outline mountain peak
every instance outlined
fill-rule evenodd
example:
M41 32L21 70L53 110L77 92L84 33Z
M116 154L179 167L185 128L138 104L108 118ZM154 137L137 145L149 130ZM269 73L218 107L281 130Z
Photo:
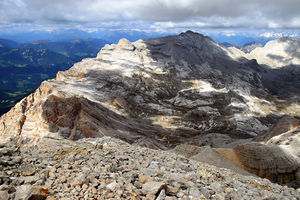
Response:
M285 151L280 151L281 147L271 148L265 148L263 143L259 153L254 148L245 146L237 149L231 149L239 144L243 145L253 138L263 133L269 133L274 126L282 116L288 115L294 118L300 117L298 101L300 96L298 84L298 79L294 78L298 68L286 69L274 69L260 65L254 60L248 60L244 52L232 51L214 42L205 36L190 31L176 36L170 36L132 42L122 38L117 44L107 45L98 53L97 57L84 59L66 71L58 73L56 79L43 82L35 92L20 102L9 112L0 118L0 139L4 141L12 137L16 139L21 146L31 145L37 142L41 137L48 136L76 140L87 137L99 137L108 136L118 138L132 144L159 149L169 149L181 144L186 144L198 146L209 145L217 148L230 147L230 150L219 149L223 156L237 155L241 156L251 148L249 155L254 161L257 152L262 158L264 153L263 148L273 156L279 151L283 160L292 160L293 168L289 170L289 166L283 162L272 162L278 157L272 157L266 166L261 166L265 162L250 164L241 158L237 166L275 180L284 180L288 183L294 182L300 162L297 157L298 150L290 152L290 146L285 147L292 156L285 156ZM280 170L275 171L269 170L270 163L275 163ZM289 143L296 147L298 142L297 136ZM288 180L284 179L290 173L294 174ZM279 129L283 135L288 131ZM281 90L286 91L281 96Z

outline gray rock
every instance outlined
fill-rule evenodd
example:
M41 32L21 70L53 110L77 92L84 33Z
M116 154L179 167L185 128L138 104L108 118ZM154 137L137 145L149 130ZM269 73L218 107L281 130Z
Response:
M9 195L7 191L0 191L0 200L9 200Z
M17 188L16 194L15 196L15 200L25 200L29 196L33 186L31 185L22 185L18 187Z
M165 189L162 189L156 199L157 200L164 200L166 196Z
M0 149L0 156L11 156L14 151L14 150L7 147L3 147L5 148Z
M49 192L49 190L50 189L39 186L25 185L23 185L18 187L16 193L15 200L40 200L44 199L48 196Z
M201 196L202 194L201 193L197 188L193 187L194 188L190 188L189 193L191 197L196 198Z
M115 191L118 186L119 186L118 183L114 182L111 183L106 186L106 188L112 191Z
M217 193L221 193L224 192L224 187L218 182L213 182L210 186L211 189Z
M8 185L2 184L4 185L0 185L0 191L3 191L8 190Z
M28 164L28 165L23 166L20 168L19 168L21 172L21 175L24 176L31 176L35 174L36 170L36 169L32 164Z
M83 173L79 173L71 183L72 186L80 185L84 184L88 184L89 182L88 178L87 180L87 175Z
M24 177L24 184L33 184L37 182L40 178L37 176L26 176L28 177Z
M13 164L16 164L21 162L22 161L22 157L20 156L15 156L11 158L13 159L12 160Z
M152 181L153 182L148 182L144 184L143 184L142 188L142 192L145 194L156 194L161 191L159 190L166 189L167 184L166 186L166 184L162 182L158 182Z

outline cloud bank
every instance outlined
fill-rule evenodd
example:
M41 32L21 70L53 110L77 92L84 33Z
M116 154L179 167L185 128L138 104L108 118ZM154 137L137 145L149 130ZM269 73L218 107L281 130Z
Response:
M300 0L208 0L149 0L145 1L137 0L0 0L0 26L7 26L13 24L60 24L64 25L73 24L99 27L112 26L118 27L134 25L136 26L146 24L158 29L161 28L166 28L170 29L175 28L195 27L214 28L289 28L297 29L300 28Z

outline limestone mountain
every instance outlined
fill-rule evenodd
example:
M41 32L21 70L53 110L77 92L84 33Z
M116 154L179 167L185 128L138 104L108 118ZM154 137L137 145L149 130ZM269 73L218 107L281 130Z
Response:
M249 53L257 47L263 47L262 44L261 44L257 42L250 42L252 43L248 43L244 45L241 49L243 52L248 53Z
M218 155L222 156L239 168L283 184L290 184L295 187L299 187L299 149L293 147L299 145L299 113L300 83L298 79L300 72L298 53L300 48L295 43L298 39L285 38L270 42L259 51L267 50L264 54L256 54L257 48L247 54L233 47L227 48L216 43L211 38L189 31L178 35L131 42L122 38L118 44L105 45L95 58L86 58L68 70L57 74L56 79L44 81L34 93L25 98L0 119L0 137L2 142L14 138L22 146L32 145L42 137L47 136L76 140L87 137L96 137L109 136L121 139L129 143L159 149L170 149L181 144L188 144L187 147L211 145ZM287 123L286 128L276 128L276 124L288 116L288 122L297 121L293 123ZM289 57L280 60L275 56L267 55L279 55ZM248 142L255 139L263 142L259 143ZM275 136L283 138L278 142ZM275 162L278 157L282 158Z

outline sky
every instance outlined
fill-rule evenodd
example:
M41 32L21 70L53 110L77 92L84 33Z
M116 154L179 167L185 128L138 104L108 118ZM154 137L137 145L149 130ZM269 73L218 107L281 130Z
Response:
M179 32L183 30L225 30L229 35L234 30L244 29L257 30L271 30L261 34L279 33L275 30L292 30L298 34L300 29L300 0L0 0L0 31L12 29L24 29L52 31L57 29L66 28L77 28L89 32L93 32L105 29L122 30L141 30L151 32Z

